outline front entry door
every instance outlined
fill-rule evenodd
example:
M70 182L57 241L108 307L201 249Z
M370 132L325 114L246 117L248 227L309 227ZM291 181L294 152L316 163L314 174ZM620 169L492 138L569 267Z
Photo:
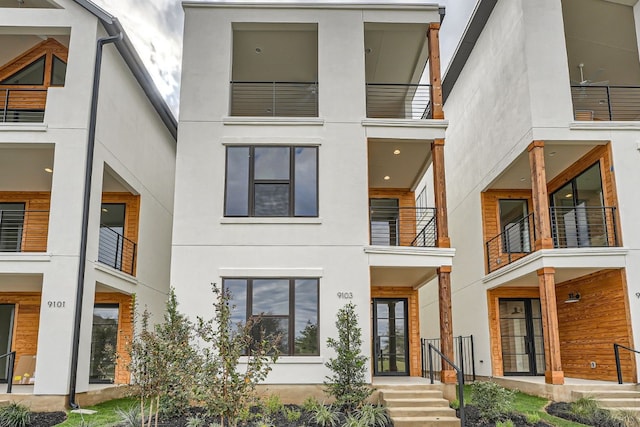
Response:
M373 303L373 349L374 375L409 375L409 360L408 335L407 298L374 298Z
M501 341L502 347L503 369L505 375L543 375L545 367L540 299L532 298L528 299L499 299Z
M14 314L15 309L13 304L0 304L0 357L11 351ZM7 382L9 363L8 357L0 358L0 382Z

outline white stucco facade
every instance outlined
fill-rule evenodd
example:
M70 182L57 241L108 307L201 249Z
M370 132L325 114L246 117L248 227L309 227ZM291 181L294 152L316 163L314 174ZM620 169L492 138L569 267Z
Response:
M575 2L555 0L524 1L498 1L484 26L474 46L458 76L446 75L444 80L454 79L455 83L446 100L444 110L450 124L447 130L446 158L449 222L452 245L457 249L452 275L452 295L454 335L474 335L476 370L480 376L501 375L502 366L496 371L496 355L492 356L491 337L490 291L506 287L539 287L535 272L547 267L555 269L555 285L609 269L622 270L627 283L623 288L631 322L631 344L640 342L638 294L640 279L638 268L640 241L635 213L637 209L637 186L640 181L640 121L640 117L619 120L606 118L584 121L574 116L573 102L579 102L590 85L638 85L636 78L614 74L624 67L616 53L625 42L636 47L625 49L625 59L637 64L638 3L632 7L626 2ZM588 165L571 173L569 167L595 147L605 147L612 152L611 169L601 173L615 175L615 194L619 219L620 244L596 248L555 248L534 252L508 265L494 269L487 257L485 242L495 235L483 236L483 196L492 191L508 193L509 189L531 190L531 173L527 147L534 141L543 141L547 183L566 173L568 181ZM582 28L594 38L609 45L611 56L595 78L606 82L580 82L578 62L584 65L586 79L594 79L599 50L584 50L576 28ZM438 297L426 286L421 292L422 322L428 324ZM621 28L634 29L622 36L605 24L596 31L597 24L606 22L613 16L623 16L636 26L615 18ZM583 360L563 359L563 365L589 366L589 345L583 348ZM612 372L597 374L615 380L615 365ZM559 312L567 296L558 295ZM609 336L610 342L619 342L620 336ZM580 6L582 14L567 13Z
M37 356L34 393L45 395L65 395L69 393L70 371L82 224L84 180L96 41L108 35L99 19L76 2L61 0L58 8L2 8L0 15L0 50L9 49L0 62L5 64L42 41L52 37L69 51L64 85L47 89L44 117L40 123L0 122L0 162L4 171L0 173L0 201L10 193L16 201L17 193L41 192L50 199L46 247L38 251L14 250L0 253L0 295L12 295L2 302L15 305L13 340L28 326L20 321L20 313L26 303L36 308L37 335L29 334L29 351ZM77 393L88 390L93 314L96 293L110 293L136 297L137 305L161 313L169 286L169 267L175 162L175 140L114 44L107 44L104 48L97 114L89 218L78 366ZM135 261L135 273L121 271L98 261L100 233L101 201L103 192L125 193L137 199L139 204ZM35 295L35 302L25 303L23 295ZM118 336L118 346L128 337ZM45 167L52 169L52 173L43 171Z
M397 268L399 272L396 284L410 290L424 285L425 277L406 279L406 272L416 270L433 277L438 266L451 264L453 250L415 248L411 253L388 247L386 252L379 252L370 246L369 225L369 193L372 188L371 156L367 142L376 139L391 141L403 139L420 144L445 136L446 122L439 120L397 120L367 119L366 86L370 79L365 50L368 46L365 34L370 23L420 25L439 21L437 5L302 3L298 4L209 2L205 3L185 3L185 28L177 161L171 280L183 310L191 316L211 317L211 283L221 285L224 279L315 278L319 280L318 349L313 356L281 355L266 383L295 384L321 384L329 372L324 365L334 354L326 345L327 337L337 337L335 325L337 311L349 301L356 305L363 339L362 354L372 357L371 292L373 281L371 270L377 268ZM257 147L280 146L317 147L318 164L317 181L318 215L269 217L225 215L225 180L230 172L225 159L230 147ZM317 82L318 114L296 118L297 114L231 114L230 82L235 76L253 72L254 80L281 81L298 71L304 76L303 81ZM279 55L296 46L283 39L277 44L269 44L270 31L296 31L300 29L313 33L304 37L318 41L307 44L303 51L294 51L286 62L266 63L264 70L245 69L243 64L258 55ZM238 46L242 31L265 32L242 53ZM391 83L411 83L413 70L398 62L398 68L410 75ZM417 182L424 173L428 161L426 157L411 174ZM414 62L411 67L424 67L424 59ZM416 42L422 46L425 34L423 30ZM413 191L410 184L400 184L402 188ZM379 65L389 67L393 62Z

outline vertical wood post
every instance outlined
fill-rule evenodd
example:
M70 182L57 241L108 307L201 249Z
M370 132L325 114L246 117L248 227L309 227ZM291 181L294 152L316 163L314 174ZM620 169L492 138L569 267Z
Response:
M546 267L537 270L541 305L545 358L545 382L548 384L564 384L564 374L562 370L560 344L558 327L557 308L555 286L555 268Z
M528 147L532 189L532 201L534 213L535 237L535 250L546 249L553 248L553 244L550 223L549 202L547 189L545 165L544 154L544 141L533 141Z
M447 203L446 202L446 185L444 159L444 139L435 139L432 143L431 147L432 159L432 164L434 179L434 197L436 213L436 247L443 248L450 248L450 240L448 234Z
M444 119L443 104L443 98L441 82L440 59L439 34L440 23L430 23L427 34L428 39L429 59L429 65L430 81L431 87L430 92L432 119Z
M439 303L441 352L452 361L455 361L454 357L453 336L452 320L451 299L451 285L450 278L451 266L442 266L436 270L438 275ZM443 360L441 365L442 369L441 374L441 383L457 383L456 371L447 363Z

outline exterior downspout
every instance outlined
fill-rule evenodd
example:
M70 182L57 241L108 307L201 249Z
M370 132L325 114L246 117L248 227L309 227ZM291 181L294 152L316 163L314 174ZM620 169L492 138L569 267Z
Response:
M98 39L97 42L92 93L89 124L84 186L82 225L79 264L75 308L70 374L69 393L69 406L73 409L78 409L80 405L76 402L77 374L82 310L84 290L89 212L95 141L97 110L103 45L116 42L123 39L122 32L116 35Z

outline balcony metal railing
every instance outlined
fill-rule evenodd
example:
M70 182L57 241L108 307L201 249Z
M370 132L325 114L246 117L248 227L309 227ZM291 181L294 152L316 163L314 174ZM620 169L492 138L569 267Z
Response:
M133 276L135 271L137 244L128 239L114 229L101 224L100 233L98 257L98 261L109 266Z
M49 221L49 211L2 210L0 210L0 252L46 252L47 248L48 225Z
M618 247L619 243L615 207L597 207L576 206L572 207L550 207L551 230L554 248L602 247ZM486 247L488 271L492 272L521 258L534 251L534 245L536 234L534 223L534 214L531 213L517 222L509 225L503 232L486 242Z
M231 81L231 116L276 117L318 117L318 82L247 82Z
M47 89L18 89L0 88L0 123L26 123L43 122L44 116L47 93Z
M437 242L435 208L407 207L372 207L370 209L370 241L371 245L389 246L402 246L435 247Z
M551 207L551 230L555 248L593 247L614 247L619 246L615 213L616 207L599 207L578 206L574 207Z
M426 119L431 118L431 85L414 84L372 83L366 84L367 94L367 118Z
M488 269L489 273L497 269L525 256L533 251L533 246L535 239L534 213L531 213L519 221L508 225L502 232L485 243L487 256Z
M573 85L571 89L575 120L584 121L594 120L597 121L640 121L640 86L593 86Z

